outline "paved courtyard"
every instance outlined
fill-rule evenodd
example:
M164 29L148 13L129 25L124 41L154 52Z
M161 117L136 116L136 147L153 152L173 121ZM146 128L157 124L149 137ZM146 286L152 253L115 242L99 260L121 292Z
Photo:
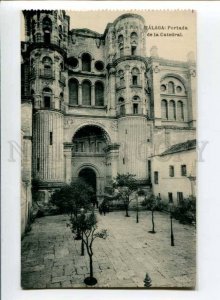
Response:
M106 240L96 239L94 243L94 276L99 280L95 287L104 288L113 287L127 288L144 287L143 281L147 272L152 280L152 287L185 287L189 288L194 287L195 283L196 261L195 253L196 249L196 238L195 229L191 226L179 224L175 219L173 223L175 242L175 247L170 247L170 220L167 214L155 212L155 224L156 234L152 234L148 232L151 228L151 213L148 211L141 212L139 223L136 223L135 216L135 212L130 212L131 218L124 218L124 212L112 212L104 216L98 216L98 229L106 228L108 231L108 236ZM75 241L70 229L66 225L69 216L63 215L58 216L50 216L36 219L32 226L32 230L26 235L22 241L22 287L26 289L49 288L71 288L86 287L83 281L89 274L89 260L85 251L85 256L81 256L81 241Z

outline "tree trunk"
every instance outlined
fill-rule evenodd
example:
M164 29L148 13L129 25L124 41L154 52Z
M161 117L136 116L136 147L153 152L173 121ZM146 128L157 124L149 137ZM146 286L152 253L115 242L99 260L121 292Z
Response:
M125 210L126 212L125 217L130 217L128 213L129 204L127 202L125 205Z
M93 264L92 255L89 255L90 265L90 278L93 278Z
M152 210L152 232L155 233L155 229L154 220L154 210Z

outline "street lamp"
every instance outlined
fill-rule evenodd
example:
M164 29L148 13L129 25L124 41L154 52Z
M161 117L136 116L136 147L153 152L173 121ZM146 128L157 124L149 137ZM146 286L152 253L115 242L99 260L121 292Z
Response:
M82 237L81 244L81 256L84 256L84 249L83 234L83 230L81 230L81 239ZM85 212L84 208L81 208L80 211L82 225L81 223L82 228L83 227L83 223L85 218L84 210Z
M174 245L174 241L173 226L173 214L174 206L172 202L170 204L169 202L170 214L170 220L171 224L170 222L171 228L171 246L176 246Z
M136 223L139 223L139 206L138 197L138 193L136 193Z

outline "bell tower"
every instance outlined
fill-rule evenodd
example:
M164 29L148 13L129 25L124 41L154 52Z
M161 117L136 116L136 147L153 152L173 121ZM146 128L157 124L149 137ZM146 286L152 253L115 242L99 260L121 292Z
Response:
M136 174L138 179L143 179L147 177L147 166L143 167L147 160L146 155L146 146L147 126L148 104L146 69L146 57L145 21L141 16L134 14L124 14L115 20L115 22L110 26L109 31L111 38L106 40L111 44L110 51L115 51L113 56L111 52L108 57L112 58L110 71L113 69L115 74L115 112L118 119L118 136L121 145L119 151L119 167L120 173L132 173ZM112 82L112 72L110 76Z
M63 167L63 114L65 110L64 98L66 93L66 81L67 75L64 69L64 64L68 42L69 19L63 11L54 11L47 10L43 11L24 11L25 24L26 52L27 56L26 63L27 65L26 70L29 75L29 79L27 91L30 95L33 102L33 158L32 162L33 172L33 179L36 181L40 196L43 201L47 201L50 193L53 189L60 186L64 182Z

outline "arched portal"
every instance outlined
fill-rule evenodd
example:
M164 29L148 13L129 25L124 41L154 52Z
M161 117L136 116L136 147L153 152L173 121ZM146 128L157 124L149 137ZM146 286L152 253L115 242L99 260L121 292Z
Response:
M72 178L82 177L85 181L93 187L94 191L94 198L100 203L104 193L104 189L106 185L110 183L113 177L112 172L112 165L115 171L114 176L117 171L116 168L116 162L117 158L114 151L114 157L110 152L115 150L111 148L114 146L111 142L110 137L106 130L100 126L95 124L86 124L78 128L74 134L72 140L72 156L71 160L72 172Z

